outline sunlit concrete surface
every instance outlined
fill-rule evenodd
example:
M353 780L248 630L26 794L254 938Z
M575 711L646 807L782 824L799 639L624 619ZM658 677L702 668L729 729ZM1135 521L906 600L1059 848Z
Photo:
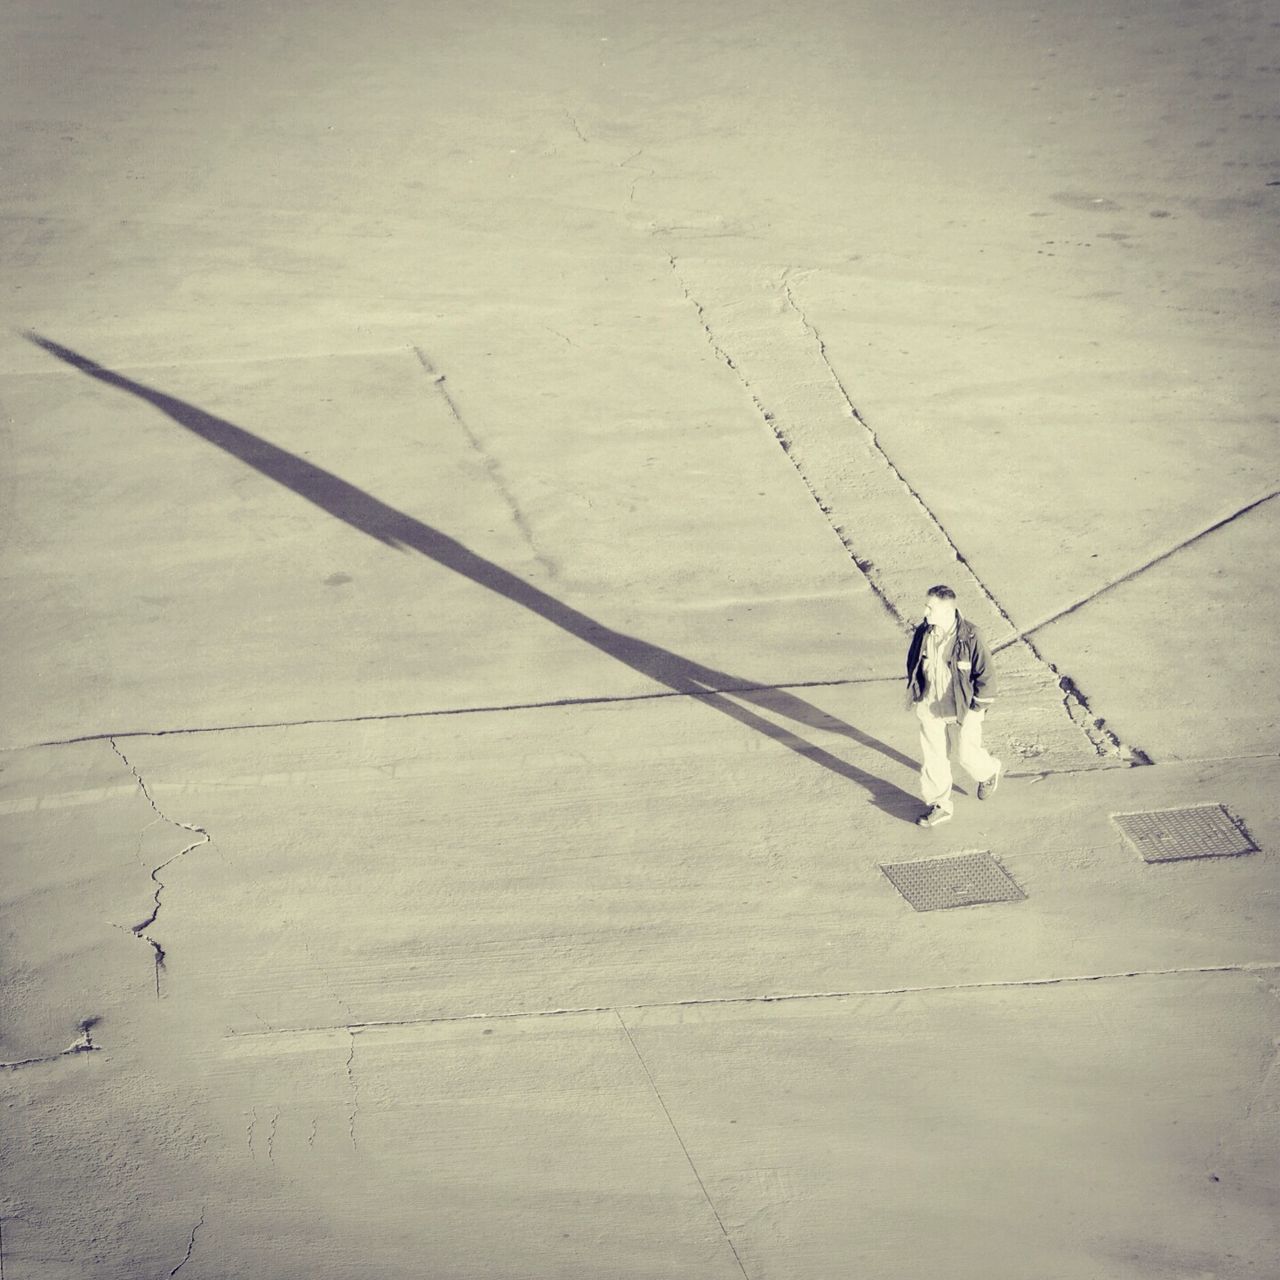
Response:
M1274 653L1280 22L1261 2L874 4L440 4L18 3L0 11L0 538L3 1164L0 1261L5 1277L647 1277L1250 1280L1275 1274L1280 1204L1278 688ZM917 829L915 732L899 679L907 632L933 582L949 581L996 649L1001 691L986 736L1008 772L982 804L967 778L950 826ZM1258 848L1241 856L1144 863L1113 814L1223 803ZM918 913L883 872L886 863L988 850L1026 895L1018 900Z

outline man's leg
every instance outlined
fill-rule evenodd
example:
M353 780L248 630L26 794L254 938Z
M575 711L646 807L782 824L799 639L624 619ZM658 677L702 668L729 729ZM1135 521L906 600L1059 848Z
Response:
M982 746L982 734L985 712L969 710L958 726L956 746L956 763L978 783L987 782L995 778L1001 763Z
M937 806L949 814L953 810L952 791L953 780L948 751L946 719L931 714L924 704L917 704L916 712L919 725L922 762L920 777L921 797L928 808Z

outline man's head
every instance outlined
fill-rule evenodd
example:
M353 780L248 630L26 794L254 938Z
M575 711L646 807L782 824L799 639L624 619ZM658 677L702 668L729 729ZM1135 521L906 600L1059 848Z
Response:
M954 623L957 611L955 591L944 583L932 587L927 591L924 617L926 622L942 631L947 631Z

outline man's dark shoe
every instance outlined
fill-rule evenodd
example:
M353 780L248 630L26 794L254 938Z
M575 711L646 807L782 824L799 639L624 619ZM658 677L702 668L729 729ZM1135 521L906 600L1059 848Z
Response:
M984 801L997 790L1003 771L1003 761L996 760L997 767L995 773L987 780L979 783L977 789L977 798Z
M945 810L939 805L935 805L917 819L917 825L924 827L934 827L950 820L953 815L950 811Z

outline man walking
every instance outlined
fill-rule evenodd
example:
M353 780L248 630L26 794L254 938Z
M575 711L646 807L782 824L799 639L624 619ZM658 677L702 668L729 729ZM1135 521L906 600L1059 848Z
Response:
M956 763L976 781L978 799L984 800L997 789L1004 765L982 747L982 728L986 710L993 700L992 658L978 630L958 613L955 592L947 585L934 585L927 593L924 619L913 634L907 657L908 690L919 723L922 760L920 787L927 811L917 819L918 825L932 828L953 817L951 752Z

